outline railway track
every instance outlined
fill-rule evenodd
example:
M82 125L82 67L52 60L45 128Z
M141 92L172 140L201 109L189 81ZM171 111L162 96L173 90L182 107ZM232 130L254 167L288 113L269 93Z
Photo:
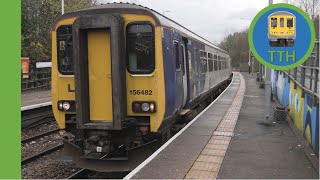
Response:
M43 156L51 153L63 148L64 144L63 146L63 143L59 143L59 144L44 150L39 152L40 153L37 153L26 158L22 159L21 164L24 165L33 161Z
M23 158L21 162L22 164L23 165L33 161L43 156L51 153L63 148L63 143L58 143L57 145L51 146L50 147L43 150L25 158ZM43 138L47 136L49 136L59 132L60 129L56 128L50 130L33 136L25 138L26 139L21 140L21 144L25 144L31 142L31 141Z
M48 103L44 103L28 106L22 107L21 110L21 114L22 120L21 125L22 129L27 129L32 128L44 123L49 122L54 120L53 114L52 111L52 106L51 102L46 102Z
M42 124L47 123L54 120L52 111L52 107L51 102L46 102L48 103L44 103L28 106L22 107L21 110L22 120L21 125L23 130L27 130L28 131ZM50 147L40 151L27 157L22 159L21 164L24 165L33 161L43 156L51 153L63 148L63 144L62 143L58 143L53 146L50 146ZM21 140L21 144L26 144L30 142L33 141L52 135L59 132L59 128L53 128L39 134L33 135L25 138ZM32 143L30 143L28 149L31 148L32 150Z
M55 128L55 129L50 130L40 134L29 137L22 140L21 143L26 143L36 139L41 139L39 138L43 137L59 132L60 129L59 128Z

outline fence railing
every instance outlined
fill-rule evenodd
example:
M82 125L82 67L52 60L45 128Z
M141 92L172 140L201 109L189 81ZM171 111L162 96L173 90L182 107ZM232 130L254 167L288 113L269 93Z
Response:
M320 62L319 55L319 41L317 41L315 45L314 49L310 57L301 65L300 66L293 69L284 71L295 83L306 91L311 94L313 94L319 98L318 94L319 90L319 60Z
M21 90L24 91L38 89L50 89L51 87L51 68L35 68L37 67L33 64L30 64L30 66L29 70L30 70L28 78L23 78L21 75Z

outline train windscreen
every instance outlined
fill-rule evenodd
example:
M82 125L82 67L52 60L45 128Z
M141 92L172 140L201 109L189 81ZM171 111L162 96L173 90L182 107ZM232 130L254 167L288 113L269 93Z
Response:
M155 65L154 42L154 30L152 25L148 23L132 23L127 25L126 31L127 35L127 64L128 70L130 73L137 74L144 74L153 72Z
M273 28L277 27L277 18L271 18L271 27L275 27Z
M73 51L72 32L72 26L68 26L65 25L61 26L57 29L57 51L58 65L58 69L62 75L63 74L69 75L74 73L73 64Z
M293 18L288 18L287 21L287 27L291 28L292 26L293 28Z

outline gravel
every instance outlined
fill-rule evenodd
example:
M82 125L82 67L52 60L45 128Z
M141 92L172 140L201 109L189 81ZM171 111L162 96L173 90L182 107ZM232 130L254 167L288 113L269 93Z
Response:
M26 164L21 167L22 179L64 179L68 177L76 172L81 169L76 167L71 161L63 160L62 149L57 151L50 154L45 155L34 161L30 162ZM42 151L50 148L56 145L61 143L62 141L60 134L62 131L46 136L45 136L26 143L21 144L22 155L22 159L38 153ZM57 128L58 127L56 122L49 122L44 124L43 124L31 129L23 129L21 135L23 139L38 135L43 133Z
M22 178L25 179L65 179L81 169L81 168L76 167L73 163L66 161L63 160L62 155L62 150L53 153L42 157L35 161L34 161L22 166Z
M58 126L56 122L54 121L50 121L52 122L48 122L44 124L42 124L33 128L29 129L23 129L21 135L21 139L25 139L29 137L37 135L48 131L51 130L58 128Z
M45 136L39 139L22 144L21 150L22 148L22 159L38 153L45 150L57 145L61 143L62 141L60 135L57 133L46 136Z

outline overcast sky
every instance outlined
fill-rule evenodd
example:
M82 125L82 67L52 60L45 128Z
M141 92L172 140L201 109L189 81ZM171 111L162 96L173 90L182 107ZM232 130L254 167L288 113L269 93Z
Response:
M161 13L165 12L165 15L205 38L214 43L218 43L224 39L228 34L244 30L248 28L252 19L262 9L268 5L269 0L100 0L101 3L112 2L127 2L139 4L155 10ZM283 2L283 0L274 0L274 3L278 3Z

